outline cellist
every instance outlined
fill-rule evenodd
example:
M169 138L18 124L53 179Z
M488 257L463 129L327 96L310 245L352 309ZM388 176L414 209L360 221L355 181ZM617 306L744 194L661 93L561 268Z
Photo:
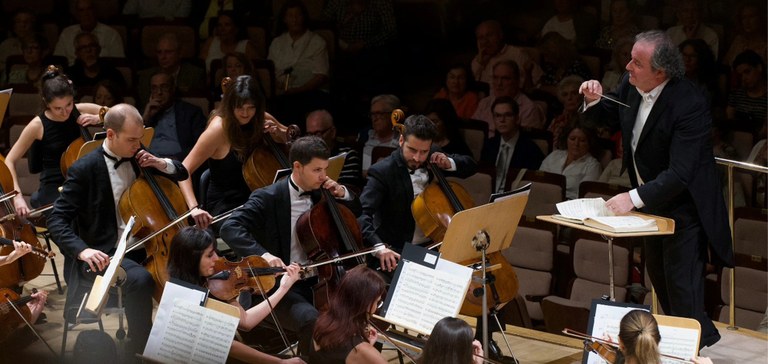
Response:
M80 302L87 289L81 286L81 266L85 265L93 271L103 271L109 263L109 259L125 226L117 210L120 195L137 179L138 172L134 168L134 163L144 168L152 167L173 180L188 179L188 173L180 162L158 158L140 148L144 127L141 115L135 107L127 104L118 104L110 109L103 118L107 135L104 144L80 159L70 168L60 196L56 201L52 212L48 219L48 228L65 257L65 277L69 277L68 302ZM129 255L121 262L127 276L122 288L131 341L126 349L127 358L133 358L133 353L143 351L152 325L152 297L154 282L149 272Z
M358 219L365 242L368 246L387 245L391 247L375 253L383 271L391 271L395 269L401 251L406 243L422 244L428 241L423 232L416 226L411 210L411 202L425 189L431 178L426 169L428 160L450 175L466 178L475 173L476 164L472 157L458 154L447 155L432 143L437 135L436 125L424 115L413 115L406 118L404 131L399 140L399 148L386 158L372 165L368 171L367 182L360 197L363 213Z
M290 176L271 185L254 191L242 208L236 211L222 225L220 233L223 240L240 256L259 255L266 259L271 266L280 267L293 262L304 264L307 260L306 254L298 240L296 230L297 220L319 200L319 189L324 188L331 192L336 199L353 203L357 202L355 196L344 186L329 178L326 174L330 153L324 141L315 135L300 138L293 142L289 153L292 169ZM281 325L287 330L299 333L299 353L307 354L311 340L314 323L319 311L312 304L312 288L317 282L317 278L313 277L296 283L276 307L274 312Z

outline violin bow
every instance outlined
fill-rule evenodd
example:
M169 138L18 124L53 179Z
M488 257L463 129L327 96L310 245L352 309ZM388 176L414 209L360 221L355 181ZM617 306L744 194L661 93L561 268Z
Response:
M30 210L28 214L28 218L35 218L39 216L44 212L53 209L54 205L52 203ZM12 220L16 218L16 213L11 213L0 218L0 223Z
M375 325L372 320L368 319L368 324L379 333L381 333L384 338L394 346L396 350L397 350L404 355L413 363L417 363L415 359L403 348L393 339L384 331Z
M6 297L6 302L24 322L29 329L33 332L36 337L44 343L51 352L55 358L59 358L59 355L52 348L44 338L42 338L32 325L15 306L16 305L7 298ZM32 292L37 294L37 289L33 288Z
M255 279L260 293L262 297L269 307L269 313L273 320L281 338L284 344L294 357L298 356L290 344L284 331L279 321L274 312L274 307L271 302L265 291L263 286L259 280L260 279ZM253 269L250 264L250 261L248 265L249 270Z

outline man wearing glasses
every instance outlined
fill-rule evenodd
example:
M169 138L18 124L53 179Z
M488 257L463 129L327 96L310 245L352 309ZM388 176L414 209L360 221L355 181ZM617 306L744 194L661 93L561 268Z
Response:
M369 113L372 123L372 129L368 131L367 136L359 138L359 142L364 142L363 153L363 164L362 169L365 173L371 165L376 162L372 157L373 148L379 146L397 148L399 135L393 130L391 120L391 114L393 110L400 107L400 100L394 95L386 94L376 96L372 99Z
M79 33L89 33L93 34L98 38L98 42L102 47L98 55L102 57L125 57L122 38L115 29L99 22L95 15L93 0L80 0L76 2L75 14L80 23L66 27L62 30L55 48L54 55L59 55L67 57L69 64L73 65L76 59L75 50L73 46L75 38Z
M333 157L334 156L343 153L347 153L344 164L338 179L338 182L353 190L356 194L361 191L363 184L360 154L353 148L341 146L336 139L336 130L332 115L326 110L321 109L309 113L306 119L306 134L319 137L324 140Z

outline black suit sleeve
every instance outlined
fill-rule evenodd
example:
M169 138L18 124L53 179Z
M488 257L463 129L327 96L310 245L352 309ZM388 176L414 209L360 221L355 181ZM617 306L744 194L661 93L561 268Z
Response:
M475 174L477 170L477 164L475 160L469 155L456 154L452 154L447 156L452 158L456 165L456 171L446 172L446 175L453 176L461 178L466 178L471 176Z
M225 221L220 230L220 237L240 256L261 255L268 252L257 240L257 238L250 232L257 231L264 231L266 228L266 217L265 212L275 207L270 205L262 190L257 190L252 193L247 201L241 208L236 211Z
M75 164L68 171L68 177L64 184L59 198L55 201L53 210L47 219L47 225L53 239L57 244L64 255L75 258L89 246L75 233L73 226L74 220L77 216L78 212L87 202L88 191L90 190L90 179L88 175L88 168L83 168L84 164Z
M389 194L386 180L384 175L376 168L370 168L368 175L368 179L366 184L360 197L360 201L362 206L362 213L358 219L364 242L369 246L373 246L386 243L376 234L376 226L374 223L374 215L381 210L381 206L385 203Z
M184 167L183 163L176 160L171 159L171 163L172 162L175 168L175 172L172 174L164 174L169 178L175 181L182 181L188 179L189 175L188 170Z

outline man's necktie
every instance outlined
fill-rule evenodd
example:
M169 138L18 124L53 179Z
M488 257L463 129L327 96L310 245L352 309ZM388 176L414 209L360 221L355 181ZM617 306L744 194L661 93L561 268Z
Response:
M508 165L507 161L509 153L509 145L505 143L501 145L501 148L497 160L496 167L497 175L496 192L503 191L503 190L507 173L507 169Z

